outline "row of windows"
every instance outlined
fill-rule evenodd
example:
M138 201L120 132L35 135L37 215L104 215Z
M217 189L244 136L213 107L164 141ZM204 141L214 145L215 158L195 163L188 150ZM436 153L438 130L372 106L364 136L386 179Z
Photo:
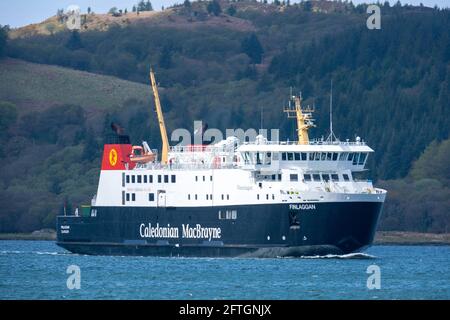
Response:
M199 177L197 176L195 176L195 181L197 182L199 181ZM213 181L213 177L212 174L209 178L210 181ZM206 180L206 176L203 176L202 179L205 183Z
M132 201L136 201L136 194L134 193L125 193L127 194L123 194L124 198L122 202L127 201L127 202ZM149 193L148 196L148 200L152 202L155 201L155 197L154 193Z
M339 175L337 174L304 174L304 181L307 182L313 181L318 182L322 181L327 182L331 180L331 181L336 182L340 181ZM291 181L298 181L298 175L296 174L290 174ZM348 174L343 174L342 177L344 181L350 181L350 178Z
M131 193L131 194L130 193L126 193L126 201L129 202L130 200L130 196L131 196L131 201L136 201L136 195L135 193Z
M198 200L198 195L196 194L195 193L193 197L191 197L191 194L188 194L188 200L191 200L193 198L194 200ZM226 196L226 200L229 200L230 198L229 194L226 195L222 194L221 197L222 201L223 199L224 201ZM213 195L211 194L207 194L206 196L206 200L213 200Z
M219 219L222 220L236 220L237 218L237 210L223 210L225 211L219 210L218 215Z
M153 183L154 179L153 180L153 175L126 175L126 182L127 184L132 183ZM161 184L164 180L164 183L169 183L169 175L157 175L157 182ZM170 182L172 183L176 183L176 175L170 175Z
M271 196L272 200L275 200L275 196L273 193ZM269 194L266 194L266 200L269 200ZM261 195L257 194L257 200L260 200L260 196Z
M282 175L280 174L274 174L272 175L257 175L256 178L257 180L270 181L281 181L282 177Z
M347 160L352 162L352 164L357 165L363 165L367 157L367 153L352 153L344 152L340 153L334 152L312 152L308 153L304 152L282 152L282 161L307 161L305 160L313 161L336 161L338 160L343 161Z

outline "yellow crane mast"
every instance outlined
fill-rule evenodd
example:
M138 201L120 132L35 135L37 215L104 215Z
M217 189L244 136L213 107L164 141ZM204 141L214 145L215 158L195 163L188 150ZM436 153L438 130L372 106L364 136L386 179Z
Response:
M295 108L293 109L290 107L284 109L283 111L287 113L288 118L296 118L297 122L297 131L298 139L297 143L303 145L309 144L309 138L308 131L310 128L315 126L313 122L312 115L313 110L309 109L302 110L301 103L302 100L300 96L291 96L291 98L294 102Z
M163 164L167 164L168 160L168 153L169 145L167 133L165 125L164 119L160 102L157 86L154 73L152 69L150 69L150 78L154 96L155 102L156 111L161 134L162 144L161 161Z

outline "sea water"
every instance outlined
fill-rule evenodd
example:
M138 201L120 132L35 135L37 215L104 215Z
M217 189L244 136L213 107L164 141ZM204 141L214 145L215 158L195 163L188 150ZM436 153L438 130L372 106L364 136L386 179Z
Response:
M249 259L237 258L174 258L152 257L91 256L71 254L50 241L0 241L0 299L297 299L450 299L450 246L373 246L363 253L338 256L334 255L299 258Z

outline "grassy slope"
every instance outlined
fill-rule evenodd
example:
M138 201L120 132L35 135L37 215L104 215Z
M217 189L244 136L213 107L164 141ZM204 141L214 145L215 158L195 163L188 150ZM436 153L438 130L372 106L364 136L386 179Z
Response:
M143 101L151 101L151 91L149 86L116 78L54 66L36 64L14 59L0 60L0 100L14 102L21 109L30 110L54 105L70 103L80 105L89 112L98 109L104 110L113 106L122 105L127 99L135 99Z

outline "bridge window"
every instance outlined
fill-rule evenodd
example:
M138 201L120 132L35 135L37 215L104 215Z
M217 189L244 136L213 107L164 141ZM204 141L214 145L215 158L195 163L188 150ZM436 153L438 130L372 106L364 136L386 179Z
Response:
M313 180L319 182L321 181L320 176L320 174L313 174Z
M130 183L130 176L128 175L126 175L126 182L127 184Z
M353 153L349 153L348 156L347 160L350 161L354 160L353 159L354 154Z
M358 160L360 153L356 153L354 154L353 163L351 164L356 165L358 164Z
M126 201L130 201L130 194L128 193L126 193Z
M348 154L347 152L343 152L341 154L340 152L339 160L341 161L345 161L343 160L347 159Z
M362 165L364 164L367 157L367 153L361 153L359 159L358 165Z
M321 153L321 160L324 161L326 160L326 153Z
M227 194L227 200L229 200L229 194Z
M172 183L176 183L176 175L171 175L171 181Z
M147 175L144 175L143 177L144 181L143 179L144 183L146 183L148 182L148 178Z
M349 180L349 175L347 174L343 174L343 177L344 181L349 181L350 179Z
M307 181L311 181L311 175L309 174L305 174L304 176L304 180Z
M224 195L222 193L221 198L223 201L224 199Z
M142 177L143 176L139 175L137 177L137 183L142 183Z
M269 194L266 194L266 200L269 200Z
M335 182L338 181L339 181L339 177L338 174L331 174L331 180Z
M149 198L149 201L152 202L155 200L155 196L154 193L150 193L148 194Z
M293 161L294 159L294 154L291 152L289 152L288 155L288 161Z
M256 155L256 164L260 165L262 164L261 157L262 157L260 152L257 152Z
M285 161L287 160L287 153L283 152L282 155L282 160Z
M131 178L132 183L135 183L136 182L135 177L135 175L132 175Z
M191 200L191 196L192 195L188 194L188 200Z
M197 194L195 194L195 200L199 199L198 198Z
M272 159L275 161L278 161L279 159L279 154L280 153L277 152L273 153Z
M265 164L270 165L271 163L271 159L272 155L271 152L267 152L265 158Z
M259 194L257 194L257 200L261 199L260 198Z
M160 175L158 175L158 183L161 183L162 181L162 176Z
M329 175L327 174L322 174L322 177L323 181L328 182L330 179Z
M298 174L290 174L290 181L298 181Z
M153 183L153 175L149 175L149 183Z
M307 159L307 153L302 152L301 155L301 159L302 161L306 161Z
M335 161L338 159L338 153L333 153L333 155L332 160Z
M320 153L318 152L315 153L315 158L314 159L315 161L319 161L320 159Z
M168 183L169 181L169 176L168 175L164 175L164 183Z
M295 158L295 161L300 161L301 160L301 156L300 153L296 153L294 154Z
M249 164L250 162L250 156L249 152L244 152L243 157L244 155L244 162L245 164Z
M198 180L198 176L195 176L195 180L197 183Z
M325 160L330 161L332 160L332 153L328 152L327 155L327 159Z
M134 193L132 193L131 196L132 201L136 201L136 194Z

